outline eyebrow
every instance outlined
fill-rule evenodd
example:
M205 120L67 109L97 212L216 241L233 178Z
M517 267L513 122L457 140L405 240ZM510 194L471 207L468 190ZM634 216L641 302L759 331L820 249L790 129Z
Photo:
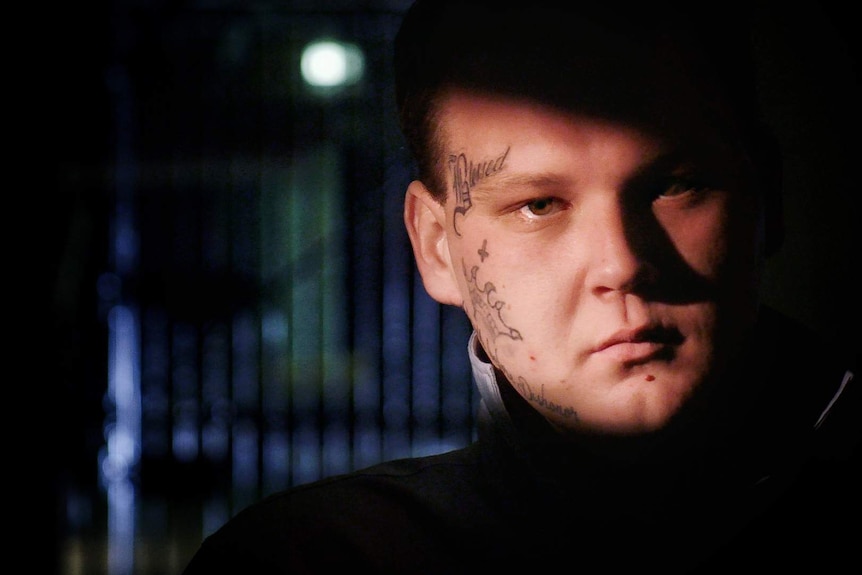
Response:
M570 190L578 184L575 178L550 171L539 171L537 172L498 173L490 178L485 178L475 183L470 189L470 194L473 201L486 201L504 194L535 193L539 196L546 197L562 194L564 190ZM667 149L634 170L626 179L625 187L635 186L670 174L681 169L685 171L701 165L696 159L687 158L687 154L675 149Z
M571 178L550 172L534 172L509 174L501 173L496 175L492 178L483 179L475 184L470 191L473 200L484 200L497 193L503 192L510 193L520 191L528 191L541 190L543 195L554 195L555 191L571 187L572 183Z

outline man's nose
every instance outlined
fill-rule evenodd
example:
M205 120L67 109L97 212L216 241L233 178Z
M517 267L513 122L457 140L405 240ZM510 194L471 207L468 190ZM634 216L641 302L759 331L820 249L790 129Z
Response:
M595 295L602 296L617 293L625 294L635 292L647 285L656 281L658 273L656 266L648 260L647 240L643 237L646 228L643 222L619 200L607 200L592 207L592 213L588 216L586 246L589 256L588 286Z

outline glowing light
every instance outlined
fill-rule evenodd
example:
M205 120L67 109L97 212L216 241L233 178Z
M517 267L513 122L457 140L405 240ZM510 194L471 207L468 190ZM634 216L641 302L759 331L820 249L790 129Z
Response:
M355 45L329 40L321 40L310 43L304 48L301 58L301 70L304 80L313 87L333 87L344 86L356 83L362 77L364 70L364 56L361 50Z

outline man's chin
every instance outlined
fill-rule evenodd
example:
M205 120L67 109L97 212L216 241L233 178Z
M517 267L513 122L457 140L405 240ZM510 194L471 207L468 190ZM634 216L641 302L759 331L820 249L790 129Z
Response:
M689 398L682 397L678 394L673 394L669 397L650 397L648 401L641 398L632 401L624 408L620 408L621 401L602 412L596 412L591 415L581 412L577 422L569 422L565 425L552 423L561 433L576 443L583 443L609 455L627 459L637 459L650 452L652 445L662 442L669 437L686 433L685 421L693 419L688 413L694 409Z

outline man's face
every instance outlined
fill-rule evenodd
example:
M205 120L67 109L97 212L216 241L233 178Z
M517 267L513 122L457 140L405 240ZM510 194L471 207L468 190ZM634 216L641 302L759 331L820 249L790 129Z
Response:
M447 198L444 207L425 201L437 221L447 274L439 274L430 282L452 282L451 287L429 289L442 302L463 305L489 358L521 395L556 427L626 434L661 429L713 372L752 320L756 305L760 226L754 195L745 189L742 162L716 142L707 126L692 127L697 140L664 141L631 128L516 101L453 93L443 102L440 126L446 148Z

